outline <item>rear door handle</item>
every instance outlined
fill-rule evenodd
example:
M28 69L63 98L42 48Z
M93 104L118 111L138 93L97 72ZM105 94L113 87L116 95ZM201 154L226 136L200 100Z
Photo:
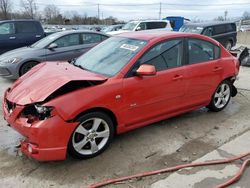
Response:
M37 35L34 37L39 38L41 37L41 35Z
M179 80L183 78L183 75L175 75L172 79L173 80L175 80L173 81Z
M222 70L224 68L220 67L214 67L213 72L217 72Z
M14 37L9 37L10 40L13 40L17 38L13 36Z

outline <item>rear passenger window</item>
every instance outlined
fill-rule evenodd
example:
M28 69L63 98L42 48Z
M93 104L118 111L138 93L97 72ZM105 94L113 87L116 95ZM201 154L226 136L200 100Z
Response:
M224 25L216 25L218 26L214 26L214 35L216 35L221 34L226 32L226 27L228 26Z
M157 71L161 71L170 68L178 67L182 65L183 48L183 44L182 39L177 39L179 40L173 40L164 42L159 44L152 48L142 56L143 57L139 60L140 64L146 64L153 65L155 66Z
M220 56L220 50L218 46L213 45L213 44L206 41L195 39L189 39L188 42L189 60L189 64L194 64L202 62L210 61L216 59L218 59Z
M16 22L15 25L16 23L16 27L17 33L37 33L38 31L38 30L35 23L33 22Z
M147 22L146 25L147 25L147 29L157 29L164 28L168 25L167 24L166 22Z
M14 34L15 32L15 28L13 23L4 23L0 25L0 34Z
M101 35L96 34L92 33L85 33L81 35L83 43L84 44L98 43L102 41L102 39Z
M236 31L236 27L235 24L231 23L232 24L227 24L226 27L227 32L231 32Z

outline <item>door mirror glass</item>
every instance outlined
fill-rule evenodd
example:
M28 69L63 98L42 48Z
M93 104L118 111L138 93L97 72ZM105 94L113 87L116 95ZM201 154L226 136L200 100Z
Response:
M156 71L155 66L146 64L141 65L137 70L136 73L137 76L151 76L156 75Z
M48 49L52 50L58 47L59 46L55 43L51 43L48 47Z

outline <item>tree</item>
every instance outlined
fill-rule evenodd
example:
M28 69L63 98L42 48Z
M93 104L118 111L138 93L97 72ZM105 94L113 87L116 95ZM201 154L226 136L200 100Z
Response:
M10 13L12 8L12 4L11 0L0 0L0 15L2 15L2 18L5 19L9 19L10 17Z
M21 5L24 9L24 14L26 14L29 18L34 19L36 18L37 14L37 9L36 0L21 0Z
M44 15L48 23L51 24L49 23L54 24L56 22L61 22L62 18L61 14L60 16L60 12L59 8L52 4L51 5L47 5L44 9Z
M213 20L217 21L224 21L224 17L222 16L219 16Z
M250 18L250 12L245 11L242 16L242 20L249 20Z

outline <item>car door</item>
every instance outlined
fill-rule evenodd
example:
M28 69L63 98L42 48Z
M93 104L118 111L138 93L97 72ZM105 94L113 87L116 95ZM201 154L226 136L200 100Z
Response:
M122 112L126 118L123 122L126 122L126 126L142 122L162 115L168 113L172 113L176 111L181 108L182 104L180 103L181 99L185 94L185 90L186 86L185 77L186 72L184 67L182 66L183 62L183 43L182 39L175 39L177 40L166 41L156 45L148 51L139 59L130 72L124 80L123 84L124 90L123 99L125 105ZM148 76L140 77L131 73L135 72L141 64L148 64L156 66L157 74L154 76Z
M79 33L75 33L73 34L68 34L61 37L52 42L51 42L50 46L53 43L57 45L57 47L52 49L50 49L46 48L46 57L47 61L68 61L73 59L79 56L79 54L80 54L78 50L83 47L80 41L80 35Z
M187 105L201 105L210 100L213 93L221 81L223 72L223 68L220 61L220 50L219 46L217 46L207 41L193 38L188 38L187 40L188 62L189 65L186 66L187 74L187 91L185 99L183 102Z
M17 47L18 42L16 38L15 30L15 26L13 22L7 22L0 24L0 54L1 54L8 51L13 49Z
M42 38L42 34L38 27L37 26L36 22L30 21L17 21L19 22L15 22L16 32L16 36L18 41L19 41L18 45L19 45L18 47L28 46L34 43L40 39Z

